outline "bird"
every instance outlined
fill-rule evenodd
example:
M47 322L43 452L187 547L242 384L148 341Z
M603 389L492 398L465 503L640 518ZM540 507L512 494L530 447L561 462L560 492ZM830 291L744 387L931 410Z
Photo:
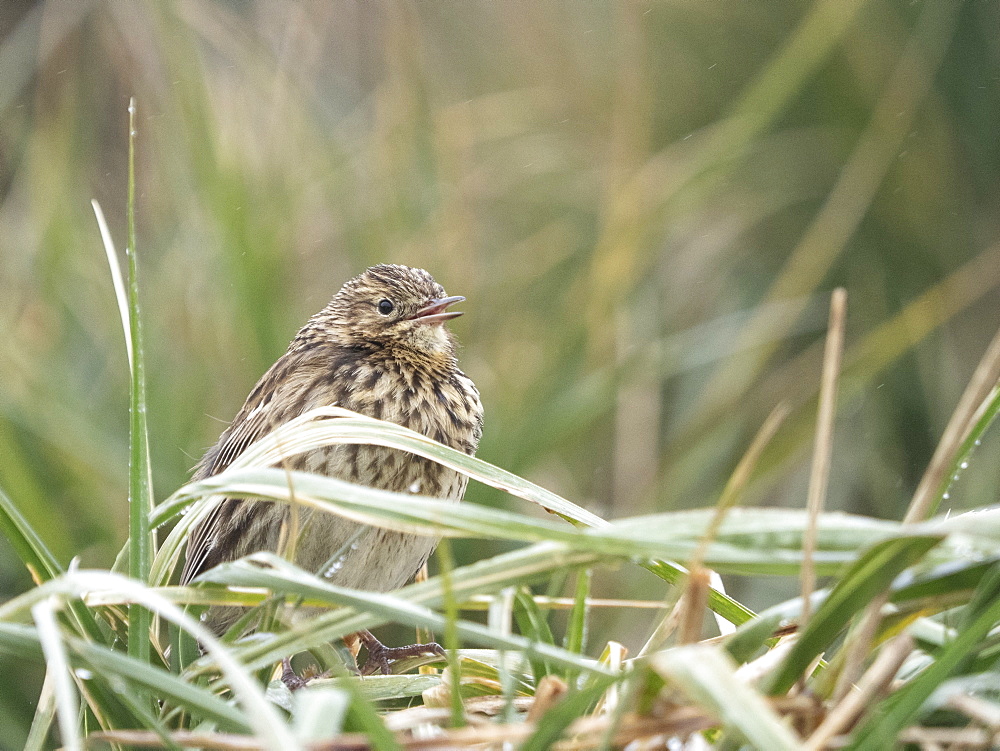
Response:
M426 270L395 264L378 264L346 282L323 309L311 317L295 336L285 353L259 379L234 419L194 468L193 482L221 473L256 440L315 407L336 406L407 427L466 454L475 455L483 430L483 409L478 388L457 366L456 340L445 324L463 313L448 308L466 298L448 295ZM332 514L302 510L300 517L301 536L294 547L296 564L342 586L376 592L389 592L411 581L435 549L439 540L360 524ZM285 466L386 490L461 501L469 478L433 461L400 450L370 445L330 445L291 457ZM259 551L277 551L283 528L287 529L290 510L285 504L249 499L226 498L217 503L191 530L180 580L185 585L213 567ZM362 674L376 668L388 674L391 662L408 655L444 651L436 644L389 648L365 630L357 635L368 651ZM242 608L212 606L203 617L210 629L221 636L244 614ZM328 564L342 550L334 566Z

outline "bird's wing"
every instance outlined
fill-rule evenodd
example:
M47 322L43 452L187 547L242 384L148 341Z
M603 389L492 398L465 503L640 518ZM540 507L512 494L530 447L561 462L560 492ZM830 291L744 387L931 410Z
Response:
M199 464L194 476L198 480L215 475L227 468L247 447L271 430L265 417L265 404L261 404L245 419L240 420L241 415L222 436L217 444L208 451ZM215 546L216 538L222 526L221 521L232 513L232 501L222 498L192 530L188 540L187 554L180 581L184 585L207 568L205 564L211 551Z
M284 373L292 364L287 357L281 359L260 379L236 417L214 446L208 450L195 469L193 480L197 481L221 473L254 442L270 432L275 425L275 416L268 407L274 399L280 399L272 386L276 383L289 384ZM204 518L195 525L189 536L186 560L181 575L181 584L185 584L210 566L206 565L214 548L223 525L223 520L235 513L237 501L222 498Z

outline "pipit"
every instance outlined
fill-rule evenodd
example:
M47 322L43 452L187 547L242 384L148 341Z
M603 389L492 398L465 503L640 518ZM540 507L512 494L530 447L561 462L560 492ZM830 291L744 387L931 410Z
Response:
M447 308L466 298L449 295L425 270L398 265L377 265L346 283L326 307L306 322L286 351L256 384L233 421L196 467L194 481L222 472L253 442L312 408L335 405L409 428L472 456L482 435L482 408L477 387L457 366L455 340L444 324L462 313ZM436 538L405 534L352 522L332 514L302 512L302 535L295 546L295 563L341 586L380 592L394 590L411 580L437 546ZM461 500L468 478L435 462L398 450L371 445L332 445L290 458L289 468L317 473L381 489ZM277 551L283 526L287 527L290 507L280 503L226 498L191 531L181 582L186 583L214 566L259 551ZM375 668L387 673L392 660L425 652L442 652L436 644L387 648L365 631L358 635L369 651L364 671ZM236 607L211 607L206 622L215 633L224 633L243 613ZM326 566L335 552L345 550L333 566Z

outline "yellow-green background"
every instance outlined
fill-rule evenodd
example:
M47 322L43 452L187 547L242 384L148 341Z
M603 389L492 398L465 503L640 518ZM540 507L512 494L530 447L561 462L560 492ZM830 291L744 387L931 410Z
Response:
M349 278L376 261L427 267L450 292L469 298L453 328L462 343L461 364L482 390L488 422L479 455L609 517L711 504L763 417L782 399L794 409L744 500L760 504L803 505L828 292L840 284L849 292L847 347L829 505L898 519L976 362L1000 322L1000 2L909 0L390 1L4 2L0 7L0 483L63 560L108 567L127 535L127 377L120 318L90 199L100 201L123 254L128 98L138 99L137 214L153 470L157 499L176 489L298 327ZM41 675L5 656L0 661L0 747L16 748L30 718ZM1000 441L991 437L951 493L956 509L996 502ZM596 578L595 595L660 597L655 579L629 571ZM634 647L649 622L632 614L595 620L595 641L617 638ZM732 582L733 593L756 609L792 592L793 582ZM24 591L30 581L9 547L0 540L0 599ZM490 490L472 488L472 502L509 503ZM457 548L464 562L489 551L479 544Z

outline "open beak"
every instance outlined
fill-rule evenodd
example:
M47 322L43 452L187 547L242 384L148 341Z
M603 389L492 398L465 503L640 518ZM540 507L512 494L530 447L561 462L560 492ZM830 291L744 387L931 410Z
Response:
M434 324L439 324L462 315L462 311L447 311L446 308L452 304L464 301L466 298L462 296L449 296L451 297L438 298L429 300L426 304L415 313L413 320L423 323Z

